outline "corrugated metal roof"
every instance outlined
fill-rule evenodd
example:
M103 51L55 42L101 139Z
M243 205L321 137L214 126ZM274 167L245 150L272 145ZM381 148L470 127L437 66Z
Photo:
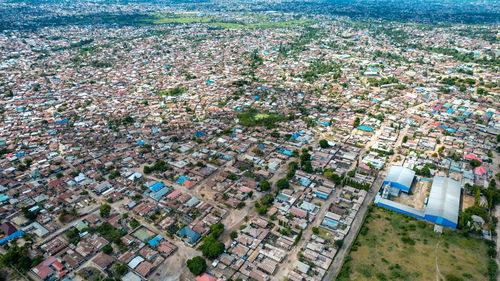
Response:
M410 188L412 184L415 174L416 173L412 170L401 166L391 166L387 175L385 178L384 182L393 182L398 183L406 187Z
M449 178L436 176L433 181L429 198L427 206L425 210L425 215L430 215L443 218L454 223L458 223L458 217L461 191L461 187L459 182Z

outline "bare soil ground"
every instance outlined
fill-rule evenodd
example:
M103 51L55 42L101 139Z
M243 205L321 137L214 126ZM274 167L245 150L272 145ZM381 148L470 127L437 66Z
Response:
M464 195L462 199L463 200L462 207L462 211L463 211L468 208L474 205L474 196Z
M422 181L417 181L412 188L413 195L409 195L403 192L401 194L399 197L392 199L399 203L419 209L424 209L425 198L429 195L430 189L430 182Z
M194 277L189 271L185 265L187 260L200 255L198 251L187 246L183 245L171 256L167 258L165 262L162 264L149 276L150 280L165 281L172 281L194 279Z

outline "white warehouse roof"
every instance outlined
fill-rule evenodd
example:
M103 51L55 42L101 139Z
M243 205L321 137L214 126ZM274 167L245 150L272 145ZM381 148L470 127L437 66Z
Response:
M429 215L443 218L451 222L458 223L458 218L460 201L461 191L461 186L459 182L449 178L436 176L433 181L429 197L428 203L425 209L425 215Z
M401 184L409 189L411 186L415 175L415 171L412 170L401 166L391 166L387 175L384 180L384 182L389 182Z

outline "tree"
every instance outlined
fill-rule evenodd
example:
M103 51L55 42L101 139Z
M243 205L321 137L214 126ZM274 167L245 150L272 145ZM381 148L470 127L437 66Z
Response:
M338 247L336 248L341 248L344 242L343 238L342 240L335 240L334 244L336 244L334 245Z
M303 232L301 229L300 231L297 235L294 240L294 245L297 245L301 238L303 234Z
M402 140L403 143L406 143L408 140L408 136L405 135Z
M111 210L111 206L107 204L103 204L105 205L101 205L99 211L100 209L100 213L101 217L105 218L109 217Z
M311 155L307 152L309 151L303 151L303 152L300 157L300 162L302 167L305 163L305 162L310 161L311 157Z
M477 167L481 166L481 162L477 159L471 159L469 162L472 167Z
M329 146L328 141L324 139L323 139L319 141L319 144L321 148L328 148Z
M230 233L230 237L233 241L234 240L236 239L238 235L236 231L234 231Z
M312 161L306 161L303 166L303 171L308 172L306 173L311 173L313 172L313 168L311 162Z
M216 258L225 251L224 250L225 247L224 244L218 241L212 236L208 236L204 238L204 242L202 246L200 247L204 256L210 259L212 259Z
M267 206L263 205L259 206L257 209L257 213L260 215L265 215L267 212L267 208L268 210Z
M215 238L216 239L223 233L224 229L224 224L223 224L219 222L219 223L211 225L210 227L211 231L211 236Z
M447 274L446 277L446 281L463 281L463 279L456 276L452 274Z
M312 227L312 231L314 235L315 234L318 235L319 233L320 232L318 227Z
M121 264L117 266L116 265L115 272L115 273L119 275L120 276L122 276L126 274L128 270L126 265L125 264Z
M289 187L289 183L287 179L285 178L281 178L283 179L278 180L276 184L276 185L280 190L284 189L288 189Z
M31 259L29 255L29 250L25 245L21 247L15 245L10 247L0 258L0 263L4 266L11 266L18 270L27 271L34 266L36 266L32 264L36 263L38 264L41 262L38 257L36 262Z
M109 244L105 245L102 249L102 252L109 255L113 253L113 249L111 245Z
M263 191L267 191L271 189L270 183L266 180L264 180L260 185L260 189Z
M129 225L130 223L131 228L135 229L136 228L141 225L140 224L135 218L133 218L131 219Z
M420 171L420 173L424 176L430 176L431 174L429 167L426 164Z
M199 256L198 256L188 260L187 259L186 263L189 270L196 276L197 276L205 272L207 267L205 259Z
M360 121L361 121L359 117L356 117L353 123L353 127L356 128L360 125Z

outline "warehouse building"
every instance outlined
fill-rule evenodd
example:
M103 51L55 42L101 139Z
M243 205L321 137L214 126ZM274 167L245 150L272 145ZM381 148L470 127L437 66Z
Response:
M416 173L412 170L401 166L391 166L387 175L384 180L384 186L389 186L391 190L388 190L389 194L395 196L399 196L399 191L403 191L407 193L409 192L413 182Z
M390 187L386 185L382 191L375 198L374 203L385 208L392 210L434 223L452 228L456 228L458 223L458 218L461 194L461 186L459 182L446 177L435 177L433 181L427 203L424 209L417 209L388 199L384 194L385 187Z
M425 219L434 223L455 228L457 227L461 193L461 186L459 182L446 177L435 177L431 189L428 202L425 211Z

